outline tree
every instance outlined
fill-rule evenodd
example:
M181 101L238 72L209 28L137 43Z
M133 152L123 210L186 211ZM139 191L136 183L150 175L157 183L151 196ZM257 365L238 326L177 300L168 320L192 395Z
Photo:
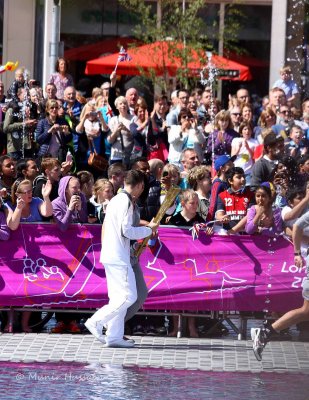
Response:
M150 79L165 90L167 90L169 77L168 75L167 60L173 60L174 64L179 66L176 77L180 83L186 87L189 87L189 81L192 77L189 72L188 65L191 61L203 60L206 61L205 50L214 51L219 35L217 22L215 18L211 27L204 22L200 15L203 10L207 7L204 0L176 1L178 0L158 0L161 7L161 11L160 15L153 11L152 6L144 0L118 0L121 5L132 13L135 21L139 21L135 26L133 33L135 37L144 43L148 44L158 42L159 44L154 52L147 54L148 57L156 60L156 62L161 64L160 68L163 72L161 77L157 77L157 71L149 69L146 71L140 66L141 75ZM230 39L235 41L236 30L238 29L237 21L233 18L233 24L228 26L228 37L224 36L225 43L227 46ZM207 28L211 28L216 32L215 37L209 38L206 33Z

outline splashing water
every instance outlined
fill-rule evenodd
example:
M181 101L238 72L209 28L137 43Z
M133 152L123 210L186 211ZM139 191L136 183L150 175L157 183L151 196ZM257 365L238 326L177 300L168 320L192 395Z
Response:
M299 31L304 24L304 22L299 20L301 9L304 5L304 0L292 0L292 6L291 10L290 15L288 15L286 20L287 22L287 30L288 34L286 38L288 42L292 40L297 37ZM294 55L287 58L286 61L295 63L295 68L299 70L300 73L306 65L308 57L305 53L304 42L305 44L305 38L303 33L301 38L302 44L297 45L293 45L293 49ZM300 51L301 47L303 50L303 52Z
M215 113L214 110L214 91L215 85L219 72L212 62L212 53L206 50L207 65L200 71L200 82L205 88L209 88L210 92L210 122L211 126L214 126ZM212 159L212 167L214 171L214 136L212 132L211 137Z
M24 96L22 107L23 126L22 137L22 157L24 160L25 156L25 139L27 134L26 129L26 121L28 117L27 113L28 105L29 107L28 100L29 86L28 84L29 72L26 68L23 73L24 81L24 87L25 91Z

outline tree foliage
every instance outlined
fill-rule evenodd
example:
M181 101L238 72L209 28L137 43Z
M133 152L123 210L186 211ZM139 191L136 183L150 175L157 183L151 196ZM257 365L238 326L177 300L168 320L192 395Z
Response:
M118 0L121 5L131 13L134 21L138 21L133 29L133 33L136 38L147 44L153 43L159 41L165 41L168 45L168 54L158 53L152 56L162 63L162 68L164 72L161 82L155 71L145 71L140 66L141 76L147 76L153 81L160 84L166 90L167 88L168 74L165 68L166 55L171 60L180 60L181 67L177 72L177 78L183 85L187 87L190 79L188 65L193 59L193 55L197 55L205 61L205 50L216 51L216 46L219 39L218 20L214 19L210 27L201 17L201 13L207 6L204 0L188 0L184 2L175 0L158 0L161 4L161 15L157 15L150 3L144 0ZM231 23L227 24L226 32L224 39L227 46L229 42L237 40L237 33L239 26L236 13L232 13L232 6L229 9ZM182 43L184 46L175 46L175 43ZM208 37L207 32L211 32L211 38ZM183 2L186 6L183 10Z

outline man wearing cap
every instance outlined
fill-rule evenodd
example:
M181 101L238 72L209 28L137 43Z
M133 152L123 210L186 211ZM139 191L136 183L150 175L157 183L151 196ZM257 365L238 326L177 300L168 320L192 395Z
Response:
M214 165L216 172L217 176L214 180L212 186L210 200L210 204L208 212L207 220L210 221L214 220L217 204L217 199L219 194L224 191L228 189L228 185L226 177L226 173L234 166L233 162L236 157L231 157L227 155L223 155L218 157L215 161Z

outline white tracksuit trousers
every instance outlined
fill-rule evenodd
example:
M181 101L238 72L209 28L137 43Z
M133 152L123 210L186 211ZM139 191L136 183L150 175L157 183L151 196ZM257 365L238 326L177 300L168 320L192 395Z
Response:
M136 302L137 298L136 282L134 273L131 265L127 266L123 265L108 265L104 265L106 275L109 303L98 310L90 319L95 322L100 329L107 324L108 328L106 334L106 343L108 344L123 339L124 331L124 320L129 307Z

